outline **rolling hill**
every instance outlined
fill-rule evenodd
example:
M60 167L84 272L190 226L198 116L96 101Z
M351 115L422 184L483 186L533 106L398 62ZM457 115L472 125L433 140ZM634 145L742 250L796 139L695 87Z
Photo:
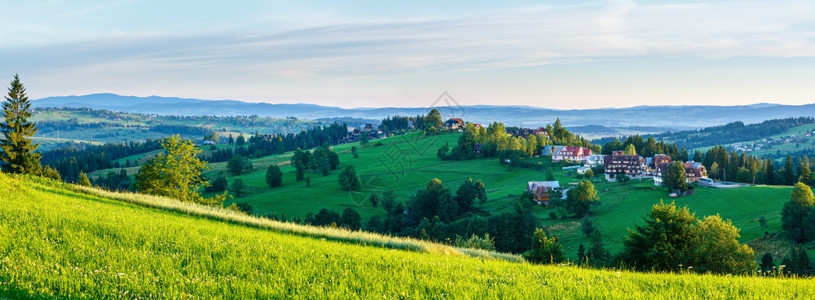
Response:
M243 216L233 212L183 203L163 198L105 192L32 177L11 176L0 174L0 298L310 298L333 299L406 298L609 298L718 299L813 298L815 288L808 279L740 277L682 274L661 274L590 270L569 266L540 266L508 261L512 256L480 255L474 257L454 248L417 241L287 224Z
M204 174L211 179L224 175L230 183L240 178L247 187L244 196L230 200L226 204L243 202L252 206L255 214L282 216L302 219L310 212L315 214L323 208L340 212L349 207L358 211L364 224L373 216L385 217L385 209L374 206L366 200L371 193L393 190L397 201L405 203L432 178L439 178L445 186L454 190L467 179L481 180L485 183L488 200L478 207L482 214L498 214L513 210L519 196L525 189L527 181L545 180L546 173L538 170L500 165L497 158L483 158L464 161L441 161L436 155L436 149L445 143L455 144L460 134L450 133L428 137L415 133L378 140L364 147L354 143L334 146L333 150L339 154L342 168L352 164L362 182L362 190L358 192L343 192L337 182L338 170L326 176L309 172L310 184L295 179L295 169L289 164L291 153L269 156L251 160L255 170L236 176L229 175L225 162L210 164L211 169ZM677 200L678 206L686 205L700 217L717 214L732 221L735 226L741 229L741 243L759 242L766 232L777 233L781 229L780 213L784 203L789 199L790 187L757 186L735 189L698 189L695 194ZM593 181L600 198L600 205L592 208L592 217L597 222L608 250L615 254L622 249L622 241L628 229L640 224L652 205L669 197L663 188L654 186L651 180L636 181L626 185L611 183L598 178ZM559 212L556 207L534 207L533 212L538 220L550 233L558 235L569 258L576 260L576 254L580 244L589 245L590 241L580 230L581 219L565 218L551 219L550 214ZM560 165L554 164L544 158L537 158L543 166L553 168L553 176L563 187L578 180L572 170L562 170ZM265 181L266 168L272 164L280 166L284 174L283 185L272 190ZM783 257L787 250L756 248L757 256L773 250L774 257ZM94 179L119 169L93 171L89 176ZM354 158L349 149L354 146L359 147L359 158ZM758 221L762 216L767 220L768 228L761 227ZM133 175L139 168L127 168L128 174Z

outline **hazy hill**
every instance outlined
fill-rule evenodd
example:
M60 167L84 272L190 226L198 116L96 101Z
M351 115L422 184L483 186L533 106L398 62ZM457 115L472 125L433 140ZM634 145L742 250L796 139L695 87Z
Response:
M568 126L597 125L615 128L637 126L645 126L677 130L719 125L735 121L754 123L770 119L815 115L815 104L798 105L761 104L741 106L643 106L624 108L562 110L523 106L495 106L481 105L454 107L442 107L441 110L445 117L457 116L476 123L487 123L493 121L505 121L507 125L532 127L548 124L559 118ZM84 107L129 112L168 115L254 115L278 117L293 116L310 119L341 117L373 119L380 119L390 115L416 115L426 113L430 107L355 108L351 109L307 104L285 104L251 103L232 100L208 100L160 97L156 96L146 97L123 96L111 94L95 94L82 96L51 97L33 101L35 107ZM461 98L460 104L467 103ZM544 102L539 106L547 106Z

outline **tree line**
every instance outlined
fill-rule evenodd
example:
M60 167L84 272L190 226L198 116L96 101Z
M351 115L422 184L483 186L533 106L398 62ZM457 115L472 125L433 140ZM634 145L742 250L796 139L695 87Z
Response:
M600 147L592 145L589 141L571 133L563 126L558 118L553 125L547 125L546 133L530 134L526 137L510 134L504 124L500 122L494 122L485 127L477 127L470 122L466 123L455 147L451 148L447 142L438 149L437 156L443 160L466 160L478 157L499 157L502 162L509 161L516 164L520 163L521 159L530 157L540 154L544 146L555 144L577 146L592 148L592 151L599 151Z
M724 125L708 127L701 129L672 132L670 131L659 134L647 135L661 141L673 141L680 146L690 149L717 145L721 145L745 141L758 140L770 136L786 132L789 128L808 124L815 123L815 118L809 117L802 117L792 118L788 118L769 120L754 124L745 124L739 121L729 123ZM602 138L594 141L598 143L604 144L611 141L614 138Z

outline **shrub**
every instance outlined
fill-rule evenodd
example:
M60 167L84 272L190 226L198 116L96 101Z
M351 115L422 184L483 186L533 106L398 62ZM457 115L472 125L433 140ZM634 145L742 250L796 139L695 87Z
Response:
M271 165L267 168L266 177L266 181L268 185L272 188L278 187L282 185L283 174L279 167L276 165Z
M524 253L523 257L530 262L542 264L559 263L563 261L565 256L561 246L556 236L548 238L543 230L539 228L536 228L532 238L532 249Z

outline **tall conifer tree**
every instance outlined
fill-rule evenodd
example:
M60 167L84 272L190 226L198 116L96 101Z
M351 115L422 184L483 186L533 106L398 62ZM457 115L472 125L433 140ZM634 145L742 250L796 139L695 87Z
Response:
M32 117L31 104L26 94L25 88L19 79L19 75L15 74L8 90L8 94L2 104L3 115L4 119L0 126L0 151L0 158L2 169L7 172L12 173L32 173L36 174L40 169L40 153L35 152L39 144L33 143L32 137L37 131L36 124L28 119Z

